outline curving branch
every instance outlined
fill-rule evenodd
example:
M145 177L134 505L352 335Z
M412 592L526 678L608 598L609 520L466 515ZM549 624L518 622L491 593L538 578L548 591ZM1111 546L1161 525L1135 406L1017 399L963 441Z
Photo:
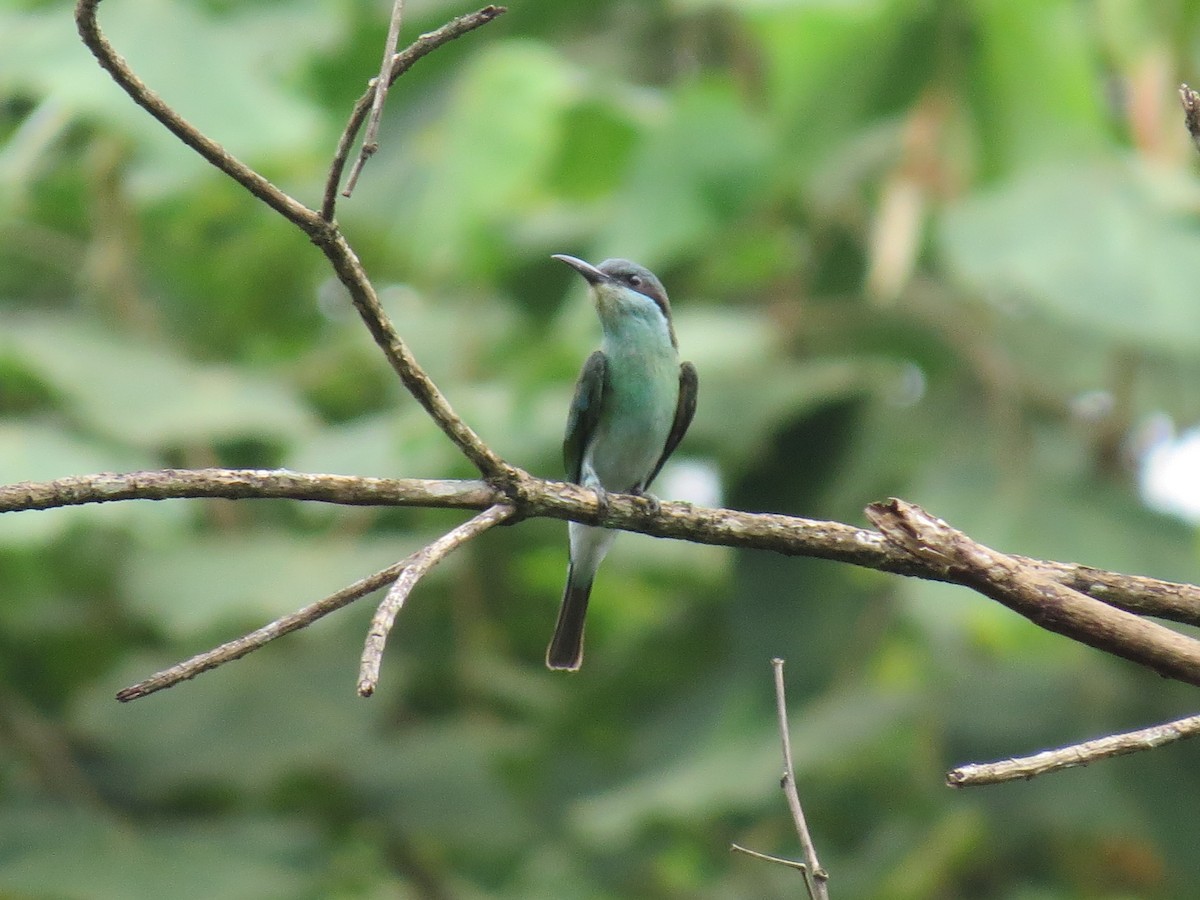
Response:
M894 499L867 507L867 515L892 545L942 572L944 580L964 585L1005 605L1041 627L1153 669L1165 676L1200 685L1200 641L1074 590L1036 571L1020 560L991 550L912 504Z
M364 647L357 690L361 697L370 697L377 687L384 649L396 616L411 592L422 578L445 557L463 544L493 527L513 517L516 509L498 503L447 533L410 557L402 565L402 570L373 616Z
M485 477L512 483L520 479L522 472L504 462L454 411L448 401L417 362L382 309L377 294L356 255L334 223L295 200L202 133L172 109L135 75L101 32L96 17L99 0L77 0L76 23L82 39L106 71L133 100L201 156L301 229L323 251L374 339L405 386L447 436ZM495 18L501 10L492 6L473 27ZM423 53L415 53L410 63L440 45L430 38ZM439 39L443 44L458 34L448 33Z
M422 35L403 51L393 56L387 83L389 87L420 59L442 45L486 24L505 12L506 8L492 5L454 19L434 31ZM374 106L379 79L372 79L367 90L355 104L349 120L339 140L327 177L320 216L328 222L334 219L339 183L355 137Z

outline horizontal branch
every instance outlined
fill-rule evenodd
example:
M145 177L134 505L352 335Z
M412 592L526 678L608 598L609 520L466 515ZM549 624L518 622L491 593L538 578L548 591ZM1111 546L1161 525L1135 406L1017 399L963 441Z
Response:
M885 572L940 581L962 581L948 566L914 556L875 531L845 524L784 515L699 507L677 502L654 502L629 495L612 495L602 511L593 492L576 485L530 478L519 479L511 494L480 480L392 479L298 473L285 470L169 469L122 474L108 473L0 486L0 513L126 500L217 497L231 499L266 498L303 500L357 506L403 506L483 510L498 503L513 503L521 517L547 517L580 521L667 538L838 561ZM1110 572L1076 564L1009 557L1039 576L1129 612L1200 625L1200 587Z
M47 482L24 482L0 486L0 513L139 499L152 500L213 498L234 499L289 499L359 506L416 506L433 508L484 509L498 501L498 491L479 480L392 479L292 472L287 470L265 470L208 468L204 469L171 469L72 476Z
M946 782L950 787L962 787L1001 783L1016 780L1026 780L1039 775L1067 768L1085 766L1096 761L1153 749L1200 734L1200 715L1190 717L1125 733L1111 735L1062 748L1045 751L1025 757L1015 758L989 763L970 764L958 767L947 773Z

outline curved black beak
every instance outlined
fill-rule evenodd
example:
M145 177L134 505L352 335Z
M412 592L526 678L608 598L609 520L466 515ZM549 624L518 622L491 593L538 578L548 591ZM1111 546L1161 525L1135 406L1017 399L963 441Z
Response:
M565 263L573 268L586 280L593 285L610 280L608 276L590 263L572 256L564 254L553 254L552 258Z

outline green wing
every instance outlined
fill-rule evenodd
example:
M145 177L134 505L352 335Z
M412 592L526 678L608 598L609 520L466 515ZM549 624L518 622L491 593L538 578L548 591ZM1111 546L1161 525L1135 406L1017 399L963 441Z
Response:
M683 362L680 367L680 376L679 395L674 420L666 441L663 452L650 475L641 487L642 491L647 489L683 438L691 423L696 410L698 389L698 375L693 363Z
M598 422L607 374L607 360L602 351L596 350L587 358L580 375L570 407L563 446L564 462L569 481L580 483L584 452L588 442Z

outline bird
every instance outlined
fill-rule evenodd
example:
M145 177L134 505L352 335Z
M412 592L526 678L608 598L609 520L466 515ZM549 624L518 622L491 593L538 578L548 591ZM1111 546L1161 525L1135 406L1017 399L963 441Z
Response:
M602 346L590 354L582 368L569 410L563 446L564 464L570 481L598 492L603 506L608 492L643 495L682 440L696 411L698 380L694 364L680 361L667 293L658 278L646 268L625 259L608 259L596 266L570 255L556 254L552 257L571 267L585 279L602 327ZM578 671L582 662L585 617L595 575L617 534L612 530L571 521L569 525L569 563L567 580L553 636L546 653L546 665L553 670Z

